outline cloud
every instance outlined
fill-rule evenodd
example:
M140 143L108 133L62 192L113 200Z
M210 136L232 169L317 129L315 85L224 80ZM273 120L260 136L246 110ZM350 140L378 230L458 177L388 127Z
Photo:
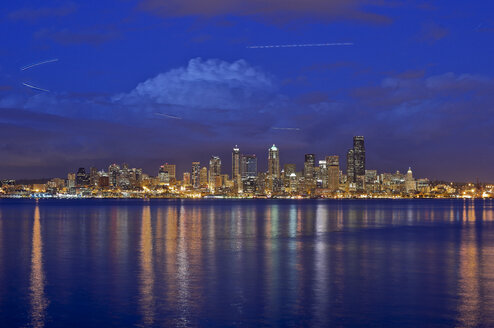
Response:
M434 43L442 39L443 39L449 35L450 31L449 29L441 25L436 24L436 23L431 22L429 23L422 24L422 26L418 39L423 42Z
M57 7L40 7L36 8L32 7L23 8L9 13L8 17L12 20L17 21L26 21L33 22L41 19L50 18L63 17L69 15L73 13L77 10L77 6L74 2L69 2Z
M79 31L73 31L68 29L64 29L58 30L45 28L38 31L34 34L35 38L40 39L46 39L64 45L75 45L82 44L99 45L115 39L120 37L120 33L113 29L90 29Z
M358 0L273 0L269 1L261 0L214 0L210 1L196 0L142 0L139 4L140 9L159 16L168 17L199 16L203 17L226 16L230 15L264 17L269 17L279 20L288 20L300 18L306 18L328 20L348 20L346 19L376 23L388 23L392 20L386 16L370 11L369 8L397 5L400 1Z
M204 60L200 58L196 58L189 61L186 67L177 68L160 74L141 83L131 92L114 97L114 102L130 105L162 105L204 109L235 110L249 108L258 109L266 105L272 100L276 90L276 85L273 77L243 60L228 62L216 59Z

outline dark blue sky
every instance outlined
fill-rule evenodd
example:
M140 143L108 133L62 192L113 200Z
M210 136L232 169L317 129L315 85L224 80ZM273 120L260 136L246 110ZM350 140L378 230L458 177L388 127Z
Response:
M188 170L192 161L206 162L211 154L222 155L225 171L230 172L232 145L238 144L242 152L258 154L263 169L268 147L275 142L279 146L282 163L302 163L304 153L314 153L320 158L334 153L344 157L354 135L366 136L367 167L385 171L405 170L411 165L417 176L437 179L494 181L494 13L494 4L488 1L286 0L148 0L90 1L3 1L0 7L0 178L63 176L80 166L106 168L110 162L127 162L155 175L159 163L167 161L179 165L179 172ZM246 47L257 45L324 43L353 42L354 46L254 49ZM53 58L60 60L21 72L19 67ZM51 91L41 92L22 86L23 81ZM277 130L288 127L301 130Z

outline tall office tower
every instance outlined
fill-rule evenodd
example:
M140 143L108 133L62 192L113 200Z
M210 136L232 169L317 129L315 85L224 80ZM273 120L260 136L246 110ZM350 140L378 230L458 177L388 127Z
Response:
M275 178L279 178L280 176L280 169L279 152L278 148L273 144L273 146L269 149L268 158L268 177L272 179Z
M365 176L365 154L364 137L362 136L355 136L353 139L354 161L354 165L355 171L354 173L355 177L360 176Z
M319 160L318 164L319 168L319 173L317 179L320 180L321 180L321 185L323 188L327 188L328 183L328 173L326 160Z
M209 164L209 186L211 190L215 189L217 187L218 183L217 177L221 176L221 159L217 156L211 156Z
M306 180L306 181L313 180L314 176L315 159L315 155L313 154L305 154L304 169L304 176Z
M256 155L252 154L253 155L242 155L241 160L241 173L242 179L251 178L255 178L257 175L257 159Z
M176 178L176 165L172 164L171 164L166 163L162 165L164 171L167 172L170 180L175 180Z
M410 167L409 168L405 177L405 188L407 193L416 191L417 187L417 185L415 180L413 176L413 173Z
M191 176L190 172L184 172L183 175L183 185L186 186L191 184Z
M232 178L234 185L234 190L236 191L240 191L241 189L241 184L240 163L240 153L239 149L237 145L234 146L232 153Z
M207 167L202 167L200 170L199 184L202 188L202 186L207 186L208 184L208 171Z
M200 162L192 162L192 182L193 188L199 188L200 186Z
M86 173L85 168L79 168L77 173L76 176L76 185L79 186L87 186L89 181L88 177Z
M113 187L117 187L118 180L120 173L120 166L114 163L109 166L108 171L110 181L110 185Z
M339 156L335 155L331 156L327 156L326 159L326 163L328 179L328 188L332 191L337 191L339 188L339 177L340 173L339 164Z
M67 177L67 187L68 189L73 188L75 188L76 184L76 174L74 173L69 173Z
M347 155L347 159L346 163L347 169L347 181L350 183L354 183L355 181L355 166L354 164L355 160L354 155L354 151L353 149L349 149Z
M94 187L98 185L98 180L99 178L97 169L94 167L90 167L89 180L91 186Z
M170 181L170 175L169 171L165 169L164 165L161 165L159 170L158 177L160 183L169 183Z

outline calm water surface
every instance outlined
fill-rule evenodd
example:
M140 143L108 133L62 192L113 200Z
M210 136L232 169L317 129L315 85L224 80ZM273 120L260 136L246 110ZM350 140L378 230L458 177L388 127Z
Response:
M85 327L136 326L141 327L250 326L361 326L418 327L431 326L494 327L494 201L482 200L350 200L343 201L237 200L113 200L41 201L0 199L0 327Z

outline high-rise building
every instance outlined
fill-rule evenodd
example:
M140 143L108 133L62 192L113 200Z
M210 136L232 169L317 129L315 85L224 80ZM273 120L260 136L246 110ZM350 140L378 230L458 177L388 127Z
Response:
M315 154L305 154L304 169L304 176L306 181L308 181L313 180L314 176L315 158Z
M256 155L252 154L253 155L242 155L241 160L241 171L242 179L251 178L255 178L257 175L257 159Z
M240 151L237 145L234 146L232 153L232 179L234 184L234 188L237 192L241 190L241 184L240 155Z
M413 173L410 167L409 168L405 177L405 188L407 193L413 192L417 190L417 184L413 176Z
M213 190L217 187L218 183L217 177L221 177L221 159L217 156L211 156L209 164L209 186L211 190ZM219 181L221 182L221 178Z
M190 185L191 183L191 176L190 172L184 172L183 175L183 185Z
M94 187L98 185L98 172L96 168L94 167L90 167L89 180L91 186Z
M200 186L200 162L192 162L192 182L193 188L199 188Z
M170 164L166 163L162 165L163 170L168 173L169 179L171 179L175 180L176 178L176 165L172 164Z
M327 156L326 158L326 162L328 181L328 188L332 191L337 191L339 188L339 176L340 172L339 163L339 156L335 155L331 156Z
M279 151L277 147L273 144L273 146L269 149L268 158L268 177L272 179L281 177L280 176L280 168Z
M350 183L354 183L355 181L355 167L354 162L355 160L354 155L354 151L353 149L349 149L347 153L346 168L347 166L347 181Z
M160 183L168 183L170 182L170 178L169 171L165 169L164 165L161 165L159 170L158 177Z
M366 169L365 160L365 154L364 137L362 136L355 136L353 139L354 162L355 173L355 177L360 176L365 176L365 167Z
M77 173L76 176L76 186L80 187L83 186L87 186L89 183L89 178L85 170L85 168L79 168Z
M114 163L109 166L108 171L109 176L110 184L112 187L117 187L120 174L120 166Z
M207 167L202 167L200 170L199 184L202 188L202 186L207 186L208 184L208 171Z
M74 173L69 173L67 177L67 187L68 189L75 188L76 184L76 174Z

